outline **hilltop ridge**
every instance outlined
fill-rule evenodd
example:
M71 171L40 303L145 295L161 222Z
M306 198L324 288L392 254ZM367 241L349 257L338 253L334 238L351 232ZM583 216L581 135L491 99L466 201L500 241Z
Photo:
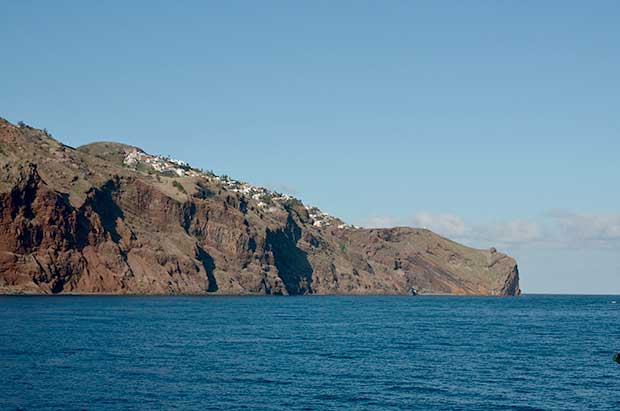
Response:
M91 143L74 149L57 141L45 131L0 119L0 293L92 293L183 294L407 294L411 292L483 295L519 295L518 270L515 260L493 249L477 250L456 243L426 230L413 228L367 229L353 226L291 196L195 168L183 161L146 153L138 147L108 142Z
M272 207L282 208L283 203L295 202L302 203L299 199L287 194L283 194L267 188L236 180L226 175L219 176L212 172L193 167L188 162L160 155L152 155L137 147L114 142L97 142L77 147L78 151L87 153L127 168L161 176L172 177L199 177L226 190L244 195L256 201L257 206L268 211L272 211ZM313 225L317 227L327 227L331 225L336 225L340 228L355 228L355 226L345 223L340 219L330 215L315 206L305 205Z

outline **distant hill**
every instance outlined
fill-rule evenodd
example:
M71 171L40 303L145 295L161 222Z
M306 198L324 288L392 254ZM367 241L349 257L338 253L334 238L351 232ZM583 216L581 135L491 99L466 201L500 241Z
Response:
M520 293L517 264L514 259L493 249L481 250L466 247L423 229L409 228L364 229L350 225L292 197L194 168L183 161L148 154L136 147L110 142L93 143L75 149L62 144L43 131L22 124L17 126L0 118L0 293L223 294L410 294L413 289L422 294L431 293L478 295L515 295Z

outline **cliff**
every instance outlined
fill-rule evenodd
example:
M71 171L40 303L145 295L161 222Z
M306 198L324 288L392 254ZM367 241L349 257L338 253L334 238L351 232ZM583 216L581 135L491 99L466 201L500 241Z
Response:
M16 126L0 118L0 293L224 294L408 294L413 287L420 293L442 293L472 295L516 295L520 293L517 264L512 258L493 249L479 250L463 246L423 229L408 228L364 229L351 226L291 197L196 169L181 161L150 155L137 148L116 143L95 143L75 149L61 144L43 131L23 125Z

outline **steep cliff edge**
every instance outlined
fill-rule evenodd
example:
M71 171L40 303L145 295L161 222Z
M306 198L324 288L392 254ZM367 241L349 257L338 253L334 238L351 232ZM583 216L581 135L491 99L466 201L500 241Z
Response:
M516 295L520 293L517 264L513 259L492 249L477 250L450 241L427 230L411 228L369 229L356 228L290 197L195 169L182 161L149 155L137 148L116 143L95 143L76 149L63 145L42 131L24 125L16 126L0 119L0 293L272 294L408 294L413 287L421 293L443 293L473 295Z

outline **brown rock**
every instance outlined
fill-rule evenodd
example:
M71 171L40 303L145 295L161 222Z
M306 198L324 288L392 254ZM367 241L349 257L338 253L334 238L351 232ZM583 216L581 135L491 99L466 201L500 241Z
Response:
M204 176L181 178L122 167L123 150L136 148L114 143L97 143L78 150L65 146L36 129L14 126L0 118L0 293L9 293L266 294L409 294L412 287L420 293L515 295L520 294L517 264L513 259L494 250L476 250L456 243L425 230L411 228L367 229L315 227L307 211L299 201L291 200L272 208L260 207L257 201Z

